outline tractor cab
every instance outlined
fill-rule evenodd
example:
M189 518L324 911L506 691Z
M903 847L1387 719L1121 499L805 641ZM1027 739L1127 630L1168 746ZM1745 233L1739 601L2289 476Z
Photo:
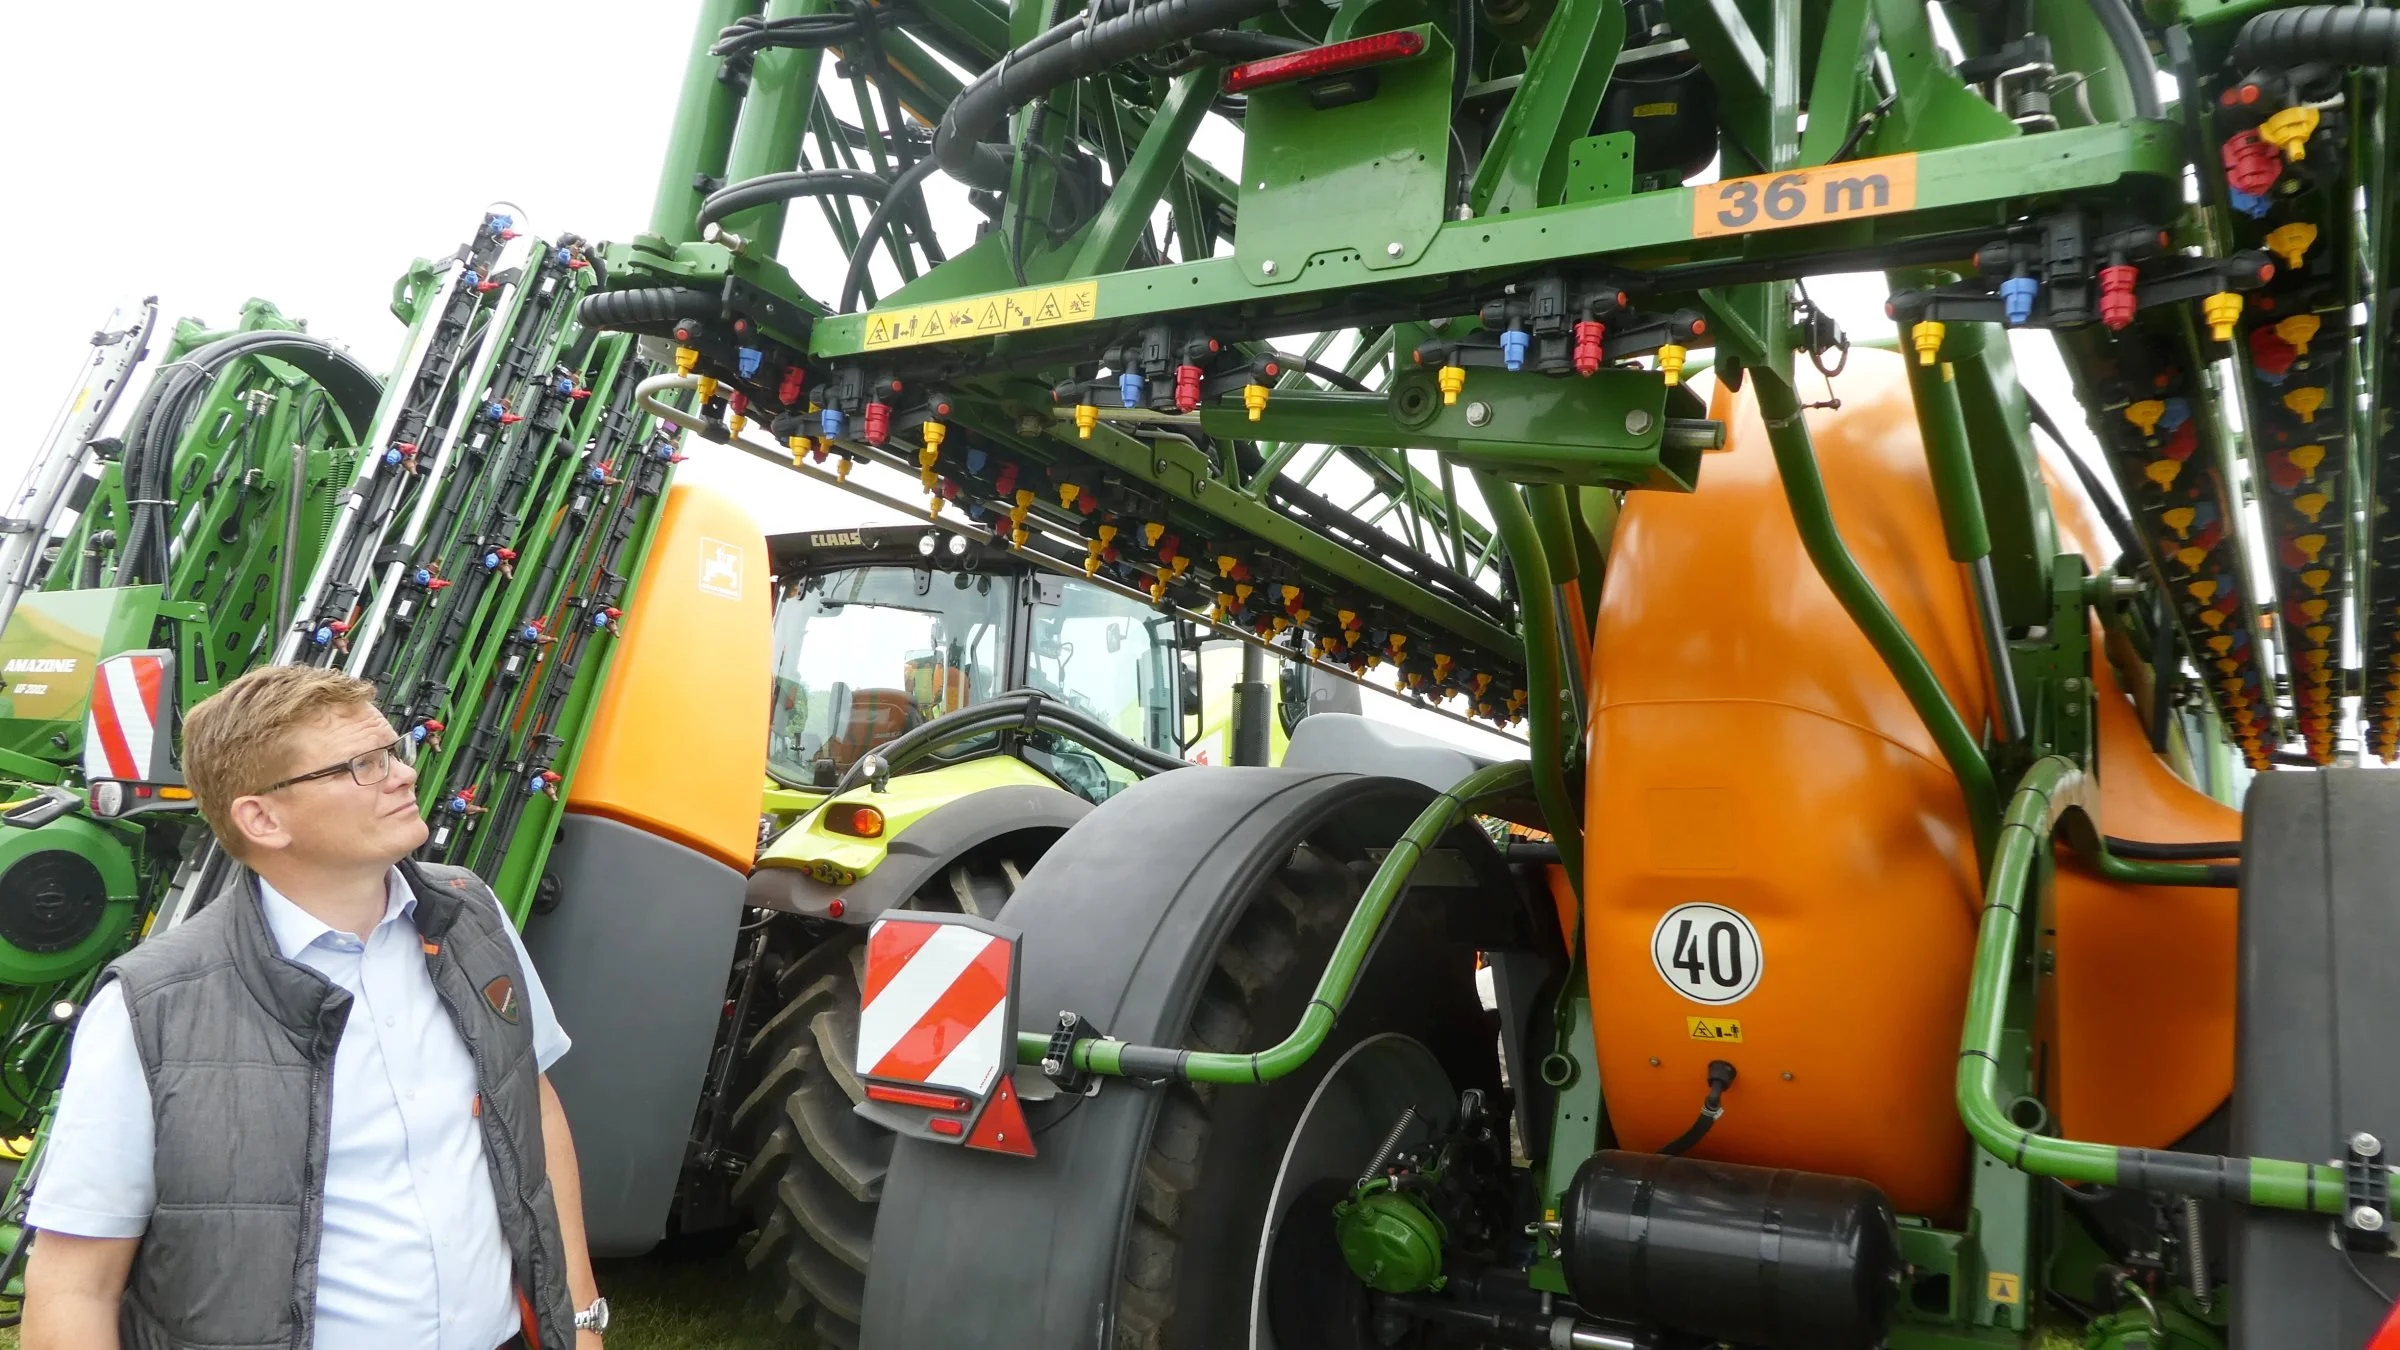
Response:
M867 753L941 717L1015 691L1038 691L1144 749L1197 762L1226 762L1239 655L1230 641L1204 641L1200 630L1110 586L1047 569L1015 552L935 528L891 526L786 534L770 540L777 589L768 770L780 794L815 795L830 789ZM1068 737L1035 729L1015 738L1014 753L1075 794L1096 803L1132 784L1137 774ZM1268 718L1272 748L1309 704L1313 684L1294 669L1277 682L1276 702L1291 706ZM946 746L933 760L955 763L992 752L1000 732ZM1202 680L1213 673L1219 697L1206 697Z

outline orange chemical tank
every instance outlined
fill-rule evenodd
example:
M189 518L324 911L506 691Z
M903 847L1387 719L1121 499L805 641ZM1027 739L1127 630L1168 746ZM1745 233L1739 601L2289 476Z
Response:
M1720 393L1714 414L1729 423L1728 448L1708 460L1696 495L1634 494L1618 523L1594 634L1584 930L1597 1049L1611 1120L1623 1147L1654 1150L1687 1128L1700 1110L1710 1060L1733 1062L1740 1076L1696 1156L1868 1178L1903 1212L1954 1221L1964 1215L1971 1148L1954 1110L1955 1065L1981 889L1972 836L1955 778L1895 678L1815 570L1798 537L1753 400ZM2046 1025L2066 1023L2053 1093L2067 1124L2158 1147L2199 1121L2230 1084L2230 893L2117 887L2074 875L2060 888L2062 988L2048 991ZM1965 571L1949 559L1900 356L1860 350L1842 381L1843 410L1806 414L1837 522L1857 563L1913 638L1971 728L1988 726L1990 689ZM2102 671L2103 816L2112 832L2159 840L2234 837L2239 819L2180 783L2149 752L2112 674ZM2157 1073L2138 1069L2159 1043L2124 1039L2122 1019L2140 998L2157 998L2192 1025L2155 1030L2176 1045ZM2125 982L2157 944L2147 925L2161 896L2198 929L2174 937L2175 958ZM2081 537L2080 503L2059 502L2066 546L2104 557Z
M567 799L569 812L613 819L682 844L746 875L753 857L771 697L771 576L765 540L745 509L731 498L705 486L678 484L670 488Z

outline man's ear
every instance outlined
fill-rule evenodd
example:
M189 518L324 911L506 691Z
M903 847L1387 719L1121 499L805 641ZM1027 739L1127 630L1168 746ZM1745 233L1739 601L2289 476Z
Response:
M291 840L290 832L277 803L262 794L236 798L228 814L230 824L244 842L246 855L253 856L261 852L275 852L287 847Z

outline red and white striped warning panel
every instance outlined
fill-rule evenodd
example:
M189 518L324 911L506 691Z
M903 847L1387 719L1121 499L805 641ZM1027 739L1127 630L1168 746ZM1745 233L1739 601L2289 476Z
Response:
M1016 933L967 916L903 913L879 918L869 930L856 1062L866 1083L859 1113L892 1129L931 1140L1030 1156L1035 1151L1010 1079L1016 1056Z
M162 723L170 672L169 654L162 651L140 651L110 656L99 663L94 675L83 749L84 771L87 779L154 781L163 770L161 738L168 734Z

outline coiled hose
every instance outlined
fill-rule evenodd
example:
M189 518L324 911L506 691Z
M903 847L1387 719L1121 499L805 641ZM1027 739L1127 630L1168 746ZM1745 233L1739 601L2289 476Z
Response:
M383 394L382 380L348 354L323 339L287 331L270 330L236 334L210 344L161 369L132 414L123 440L128 522L117 570L118 585L164 584L171 560L171 474L173 457L210 387L233 362L246 357L269 357L295 367L324 388L354 436L363 436L371 425Z
M2400 66L2400 11L2332 5L2308 5L2274 10L2246 21L2232 49L2231 60L2238 69L2286 67L2313 62L2361 66Z

